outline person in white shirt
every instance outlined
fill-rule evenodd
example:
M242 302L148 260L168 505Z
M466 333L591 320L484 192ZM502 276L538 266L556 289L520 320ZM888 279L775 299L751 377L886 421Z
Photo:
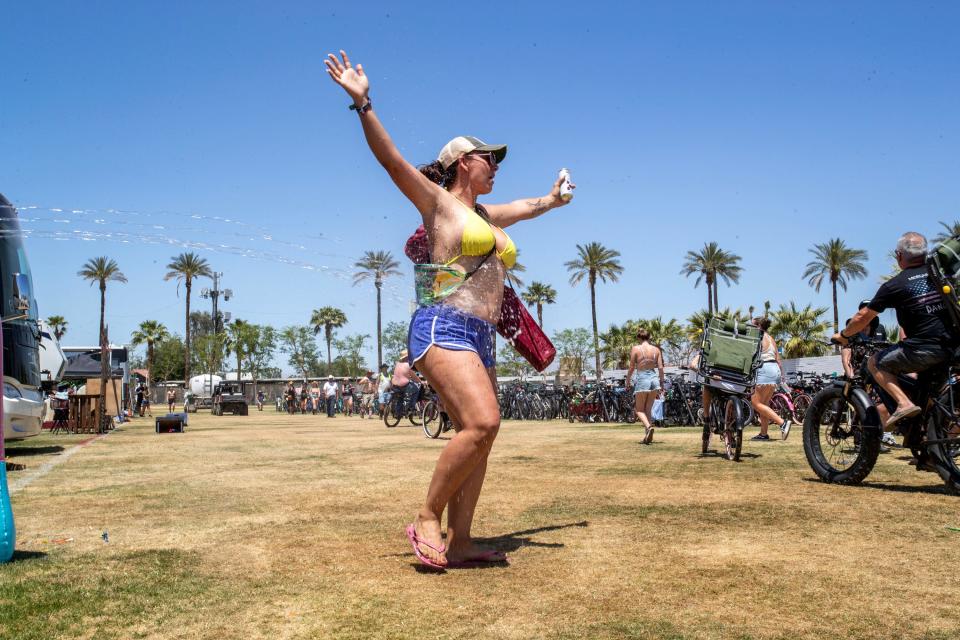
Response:
M327 417L335 417L334 410L338 393L338 386L332 375L330 375L324 384L323 389L327 412Z
M388 374L389 368L387 364L382 364L378 377L378 392L379 414L382 419L388 401L388 395L391 384L391 376Z

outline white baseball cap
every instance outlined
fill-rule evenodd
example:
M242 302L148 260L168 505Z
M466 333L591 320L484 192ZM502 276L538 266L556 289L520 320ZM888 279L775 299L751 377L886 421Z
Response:
M498 163L502 162L506 155L507 151L507 145L489 145L485 143L477 138L470 136L458 136L447 143L441 150L437 158L444 170L448 169L451 165L464 155L476 151L492 151Z

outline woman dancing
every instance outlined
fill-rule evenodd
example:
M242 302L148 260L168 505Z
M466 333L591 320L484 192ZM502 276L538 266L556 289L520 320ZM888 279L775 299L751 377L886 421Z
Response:
M516 263L517 249L503 229L519 221L530 219L568 203L560 194L561 180L557 181L548 195L497 205L478 205L477 197L491 192L499 165L507 153L506 145L488 145L473 137L456 137L442 148L436 161L417 169L403 158L375 113L369 94L369 80L360 64L353 67L347 54L341 50L339 58L331 53L324 62L329 75L353 99L350 108L358 114L369 148L399 189L420 212L428 237L433 265L418 265L418 308L411 321L408 357L439 395L458 430L439 456L424 503L406 530L416 556L424 564L438 569L506 560L504 553L474 545L470 528L486 472L488 456L501 423L496 392L494 337L499 316L506 269ZM446 544L442 538L441 517L447 508Z

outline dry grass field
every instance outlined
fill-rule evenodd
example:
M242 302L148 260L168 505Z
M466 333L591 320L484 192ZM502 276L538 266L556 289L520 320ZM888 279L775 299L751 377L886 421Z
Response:
M960 534L946 527L960 525L960 499L945 495L937 478L908 467L900 450L883 456L866 485L850 489L816 482L804 461L799 429L788 442L746 443L743 463L698 457L699 433L690 429L659 429L653 446L640 445L640 427L506 422L495 446L474 533L510 555L510 566L431 573L419 569L403 531L423 496L442 441L429 440L411 426L386 429L380 421L277 414L272 410L241 417L194 415L185 434L156 435L143 419L92 442L12 496L19 536L15 561L0 567L0 637L22 639L85 638L519 638L910 638L960 638ZM26 468L9 472L12 486L85 438L45 435L10 445L10 461Z

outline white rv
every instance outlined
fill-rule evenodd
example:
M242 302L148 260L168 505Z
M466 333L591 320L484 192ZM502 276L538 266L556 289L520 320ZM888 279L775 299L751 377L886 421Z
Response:
M40 320L39 326L40 330L40 351L39 355L41 379L43 387L49 389L55 389L57 384L62 380L66 365L66 358L59 342L54 333L44 320Z
M42 427L43 403L39 355L40 332L37 303L33 291L32 275L27 258L17 212L10 202L0 193L0 311L2 315L3 349L3 427L5 440L15 440L39 434Z

